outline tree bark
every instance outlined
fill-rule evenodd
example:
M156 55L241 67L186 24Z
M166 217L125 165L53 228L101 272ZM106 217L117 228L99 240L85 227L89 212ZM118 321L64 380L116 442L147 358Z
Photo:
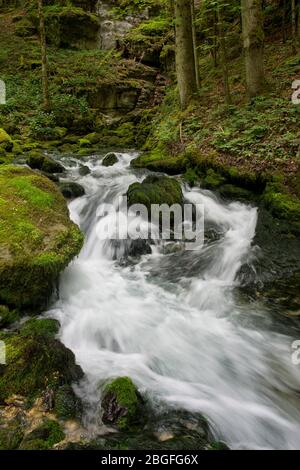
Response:
M47 64L46 45L45 23L44 19L43 6L43 0L38 0L38 9L39 21L40 39L41 51L42 73L42 80L43 102L43 107L47 112L50 108L49 90L48 77L48 68Z
M296 54L297 52L297 28L296 9L296 0L292 0L291 3L292 22L292 48L293 54Z
M246 77L247 89L250 97L254 97L260 94L263 90L265 84L264 69L264 40L263 17L262 3L261 0L241 0L242 6L243 43L245 55Z
M195 71L197 89L201 88L200 87L199 68L198 58L197 41L196 31L195 24L195 5L194 0L191 0L191 8L192 24L193 44L194 51Z
M186 109L190 102L193 95L197 90L197 86L195 68L195 59L193 43L192 23L191 4L191 0L175 0L175 18L176 60L177 81L179 89L180 99L182 109Z
M227 56L226 41L224 31L223 13L221 12L222 5L219 0L217 7L218 29L218 33L220 48L220 55L223 77L225 101L228 106L232 103L230 91L229 80L228 68L227 63Z

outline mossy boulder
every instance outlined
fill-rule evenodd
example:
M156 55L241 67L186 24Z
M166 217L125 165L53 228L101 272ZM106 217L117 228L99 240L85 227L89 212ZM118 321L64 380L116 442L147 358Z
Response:
M131 166L134 168L146 168L152 171L165 173L169 175L178 175L185 172L187 165L187 161L185 157L181 155L174 157L167 157L163 158L161 152L153 152L149 154L142 155L131 161Z
M216 189L220 187L226 180L223 176L218 173L217 173L212 169L210 169L208 170L203 182L205 187L209 189Z
M96 15L85 11L82 8L70 6L72 5L59 7L58 5L45 7L45 15L46 35L48 42L58 47L94 48L97 43L97 37L100 24L99 19ZM39 18L35 17L35 25L37 22Z
M294 195L289 193L283 183L278 181L274 181L267 184L264 192L262 196L262 199L265 204L270 210L274 216L283 219L288 220L292 227L298 232L300 232L300 200Z
M0 149L3 149L6 153L6 151L9 152L13 149L13 142L11 138L4 129L0 128Z
M83 242L83 237L77 226L70 221L66 202L54 183L45 177L37 174L28 168L11 165L1 165L0 170L0 303L16 308L36 308L46 305L60 273L79 252Z
M129 377L119 377L105 387L101 403L103 410L103 414L102 419L105 424L115 425L120 430L124 431L130 429L140 422L142 399L136 387Z
M6 399L13 395L20 395L24 396L29 400L41 395L47 387L54 391L63 385L69 385L73 382L82 378L83 373L80 367L76 364L74 354L55 338L59 328L59 323L51 319L30 319L17 332L9 333L1 333L0 338L6 344L6 364L0 366L0 403L4 403Z
M107 167L112 166L116 163L118 162L118 158L116 154L112 152L110 153L109 153L104 157L102 161L102 165Z
M160 205L162 204L166 204L170 206L177 204L182 205L183 201L183 194L179 182L169 177L163 176L149 176L141 183L134 183L128 188L127 197L129 207L135 204L142 204L146 206L150 216L151 212L151 205L156 204Z
M40 425L25 436L20 445L19 449L24 450L45 450L50 449L57 443L61 441L66 437L59 423L56 421L45 418Z
M29 156L26 161L29 167L33 169L37 169L45 173L50 173L48 174L57 173L63 173L64 171L64 167L58 162L46 156L39 152L31 152Z
M85 193L84 187L75 182L60 182L59 185L60 190L65 198L68 199L74 199L78 197L82 197Z

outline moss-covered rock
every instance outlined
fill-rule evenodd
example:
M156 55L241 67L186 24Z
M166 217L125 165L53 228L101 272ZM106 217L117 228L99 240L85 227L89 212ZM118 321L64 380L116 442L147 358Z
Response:
M33 151L32 151L26 161L29 167L33 169L37 169L46 173L52 174L53 173L60 173L64 172L64 168L61 164L46 156L39 152Z
M170 206L183 203L183 194L179 182L171 178L163 176L149 176L141 183L134 183L128 188L127 195L128 205L131 206L135 204L142 204L146 206L149 214L151 213L151 204L166 204Z
M68 199L72 199L83 196L85 192L84 188L79 184L75 182L60 182L59 185L60 190L65 198Z
M54 46L61 47L91 48L96 46L99 27L99 18L95 15L86 11L79 7L75 7L70 4L65 6L61 6L57 5L50 5L45 8L45 21L47 41ZM38 17L37 13L33 12L31 18L34 26L38 26Z
M177 175L185 172L187 165L187 159L182 155L175 157L170 157L162 158L161 152L153 152L150 154L142 155L131 161L131 166L134 168L146 168L152 171L163 172L169 175Z
M0 303L15 307L33 307L44 306L49 298L60 273L80 250L83 242L83 237L77 226L70 221L67 207L63 197L53 182L25 167L20 167L12 165L1 165L0 170Z
M118 158L116 154L112 152L111 152L104 157L102 161L102 165L107 167L112 166L116 163L118 162Z
M275 181L267 184L266 188L262 196L262 200L275 216L284 219L288 220L291 225L295 228L297 232L300 231L300 200L296 197L288 192L283 183Z
M25 436L21 443L19 448L22 450L45 450L50 449L57 443L61 441L66 437L59 423L56 421L45 418L42 424Z
M204 179L204 186L209 189L216 189L220 187L226 180L224 177L217 173L212 169L209 169Z
M105 387L101 404L103 409L103 414L102 418L104 423L117 426L119 430L128 430L138 423L140 419L140 411L142 400L135 386L129 377L119 377Z
M54 410L57 417L61 419L77 419L81 417L82 413L82 404L80 399L76 395L71 385L63 385L58 388L55 394L55 405Z
M5 151L10 152L13 148L13 142L11 138L4 129L0 128L0 149L2 149Z
M1 365L0 386L0 402L3 403L8 398L13 395L20 395L24 396L28 399L37 397L48 387L55 391L59 386L66 384L69 385L74 381L78 381L83 375L81 368L76 364L74 354L55 338L58 331L59 325L57 321L49 319L31 319L24 324L18 332L1 334L1 340L5 342L6 348L6 365Z

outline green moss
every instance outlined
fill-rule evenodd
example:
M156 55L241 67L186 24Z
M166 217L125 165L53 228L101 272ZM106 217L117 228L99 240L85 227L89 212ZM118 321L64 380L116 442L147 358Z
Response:
M4 150L5 151L10 152L13 148L13 142L11 138L4 129L0 128L0 148Z
M61 173L65 170L64 169L61 164L48 157L37 151L31 151L28 158L27 159L26 163L33 169L37 169L46 173Z
M21 428L20 424L13 421L3 425L0 422L0 450L14 450L18 448L22 439L24 434Z
M120 430L125 430L130 428L138 419L139 406L141 401L136 388L132 381L129 377L119 377L105 387L102 404L106 412L110 402L112 401L116 403L119 409L123 409L121 413L117 413L113 420L113 424L116 424Z
M149 176L141 183L133 183L128 189L127 193L128 205L130 206L134 204L142 204L146 206L150 215L151 212L151 204L166 204L170 206L174 204L182 204L183 200L183 196L180 184L174 179L167 177Z
M5 342L6 348L6 365L1 366L0 387L0 402L4 403L5 399L15 394L19 394L28 397L26 399L33 398L42 393L44 389L48 386L54 389L63 383L68 384L81 378L82 374L80 367L76 365L74 354L63 346L55 337L58 330L58 321L47 319L33 319L26 322L21 328L19 332L2 334L1 339Z
M55 406L54 410L57 417L64 420L71 419L79 419L82 414L82 405L81 401L75 394L71 386L69 385L60 386L55 394Z
M20 450L45 450L50 449L57 443L61 441L66 437L60 425L57 421L52 420L45 418L42 424L25 436L20 446Z
M288 220L299 232L300 229L300 202L298 198L288 193L286 187L282 183L274 182L268 183L264 192L262 196L262 199L267 206L275 216Z
M226 179L219 174L214 171L213 169L209 169L207 172L205 179L204 177L204 181L205 187L207 187L209 189L216 189L220 187L226 180Z
M20 319L20 312L17 310L12 310L7 307L8 306L0 305L0 328L6 327L9 326L14 323Z
M1 165L0 170L0 195L2 202L0 206L0 244L1 248L0 265L0 302L17 307L45 305L51 293L59 273L79 251L82 245L83 239L79 230L69 219L65 200L53 183L46 178L38 175L28 168L9 165Z

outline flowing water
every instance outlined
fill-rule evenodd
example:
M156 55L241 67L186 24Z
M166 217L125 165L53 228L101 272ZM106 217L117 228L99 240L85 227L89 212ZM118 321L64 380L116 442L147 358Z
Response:
M102 166L100 157L90 157L86 163L92 172L85 176L79 176L78 164L68 159L65 163L70 177L85 187L86 195L73 201L69 206L72 219L79 224L86 235L85 244L80 255L66 270L61 279L59 299L48 314L59 319L61 326L60 334L63 343L73 351L87 377L78 392L89 402L91 411L87 418L92 426L96 405L99 400L99 385L114 377L128 375L155 406L173 407L203 414L209 421L216 438L222 439L232 448L300 448L300 370L291 362L291 343L295 338L289 336L274 324L268 308L258 301L252 302L239 291L238 271L247 264L250 270L258 249L253 246L257 220L257 208L239 203L226 203L219 200L209 191L184 187L184 195L188 201L205 204L205 221L216 236L206 238L204 246L195 251L172 251L163 246L153 246L152 254L143 256L137 261L130 262L122 257L124 244L116 248L110 241L97 238L98 206L104 202L116 205L131 183L144 178L145 172L134 173L129 166L134 154L119 154L119 163L107 168Z

